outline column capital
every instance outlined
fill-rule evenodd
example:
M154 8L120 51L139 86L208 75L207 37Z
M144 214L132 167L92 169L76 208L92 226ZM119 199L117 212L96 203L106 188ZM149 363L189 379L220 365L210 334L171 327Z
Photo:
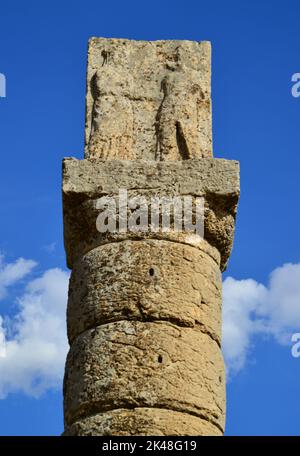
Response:
M66 158L63 163L63 192L64 236L68 267L72 268L73 263L83 254L95 247L112 242L128 239L161 239L184 243L207 250L220 264L221 270L225 269L230 253L233 241L235 220L239 193L239 165L238 161L219 159L201 159L163 162L139 160L138 161L89 159L79 160L72 158ZM99 211L97 207L97 202L100 198L109 196L116 199L117 207L120 190L126 191L128 199L137 196L143 197L150 202L151 198L178 197L183 198L187 196L204 199L204 240L198 236L193 236L184 231L152 232L150 226L148 231L129 232L112 232L101 233L97 231L96 222Z

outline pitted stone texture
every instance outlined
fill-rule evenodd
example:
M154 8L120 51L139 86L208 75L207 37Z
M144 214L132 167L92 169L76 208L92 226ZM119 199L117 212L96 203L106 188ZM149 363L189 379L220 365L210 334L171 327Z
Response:
M147 321L170 321L180 326L195 327L209 335L220 344L221 324L221 276L218 264L206 252L187 245L167 241L149 240L147 241L126 241L109 244L94 249L83 256L74 266L70 281L68 307L68 334L70 343L82 332L101 324L125 319Z
M180 436L184 435L189 436L218 436L222 435L221 429L204 419L185 413L156 408L135 408L133 409L118 409L100 413L84 419L77 421L65 429L64 436L124 436L128 435L137 436Z
M106 324L85 332L78 337L72 345L67 358L64 386L64 405L66 425L95 414L117 408L154 407L188 413L203 418L223 430L225 409L225 377L223 360L219 346L210 336L192 328L182 328L166 322L149 323L145 322L122 321Z
M159 163L147 160L139 161L114 160L106 161L98 159L88 159L80 160L73 158L64 158L63 163L63 193L67 196L83 200L86 197L93 198L111 194L117 194L120 188L129 190L140 189L151 192L155 194L159 191L163 191L168 194L192 194L196 195L215 194L219 196L230 195L239 195L240 186L239 175L239 162L234 160L216 159L198 159L179 162Z
M209 42L199 42L174 40L170 41L138 41L122 39L90 38L88 53L86 110L86 158L95 157L106 159L180 160L212 156L211 95L210 83L211 75L211 50Z
M144 196L149 202L152 196L158 196L181 197L189 195L194 198L203 196L205 203L204 236L210 245L211 255L217 258L221 253L221 270L225 269L232 245L237 204L239 193L239 162L216 159L190 160L179 162L123 161L118 160L106 162L94 159L86 160L65 159L63 169L63 193L65 246L67 253L68 266L72 267L73 263L86 252L102 244L127 239L145 239L149 238L164 239L202 247L202 238L187 232L154 232L150 230L146 232L126 233L117 232L98 233L96 226L96 222L99 211L97 204L98 199L104 196L113 196L118 202L119 190L126 189L128 197Z

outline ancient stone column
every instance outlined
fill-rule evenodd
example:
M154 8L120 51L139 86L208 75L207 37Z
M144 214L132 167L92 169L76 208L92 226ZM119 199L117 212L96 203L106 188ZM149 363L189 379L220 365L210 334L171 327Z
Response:
M88 49L85 159L66 158L63 163L63 189L64 235L68 266L72 269L69 290L67 321L70 350L67 358L64 383L65 435L223 435L225 420L225 372L221 349L221 272L225 269L232 245L239 188L239 162L213 158L212 146L210 75L210 46L209 42L167 41L146 42L117 39L91 38ZM169 229L164 229L163 220L160 216L156 230L148 212L146 231L141 224L145 211L136 217L143 201L152 201L156 198L170 197L180 201L189 198L192 203L192 219L197 222L196 200L203 202L202 221L205 235L186 227L186 213L179 220L182 230L175 223L175 208L171 210ZM104 197L115 202L107 211L99 203ZM128 221L133 215L141 229L130 230ZM116 224L108 222L115 208ZM107 231L103 229L103 219L107 220ZM131 204L139 200L137 207Z

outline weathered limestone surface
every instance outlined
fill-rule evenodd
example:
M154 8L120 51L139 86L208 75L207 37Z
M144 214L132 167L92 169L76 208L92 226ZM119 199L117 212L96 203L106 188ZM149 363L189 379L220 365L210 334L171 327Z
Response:
M221 276L218 263L204 251L184 244L157 240L137 241L127 241L111 243L91 250L74 265L70 282L68 312L68 332L70 343L85 330L110 322L123 320L158 321L169 321L179 326L196 328L210 335L220 346L221 319Z
M117 409L93 415L90 417L76 421L71 425L66 427L64 434L66 436L86 436L119 435L123 436L127 435L140 436L180 436L184 435L197 436L213 435L220 436L222 432L219 427L213 424L205 418L200 418L189 413L177 412L173 410L143 407L139 408L137 407L133 409Z
M65 419L68 424L99 412L113 409L139 407L156 407L188 413L206 419L223 430L224 420L224 397L225 379L222 356L218 344L208 335L195 328L184 328L165 322L120 321L102 325L81 334L73 343L67 359L65 382Z
M65 435L223 435L225 423L225 373L221 350L221 273L226 267L232 246L239 190L239 163L212 158L210 80L210 44L206 42L172 41L143 42L118 39L92 38L89 43L87 76L85 160L70 158L63 161L63 191L64 237L68 265L71 269L67 315L68 336L71 347L67 358L64 382ZM185 229L180 232L171 223L170 230L152 230L150 220L146 230L99 232L96 222L99 213L98 198L113 197L116 204L118 224L132 214L131 206L121 215L120 189L126 190L128 198L143 197L148 201L153 197L190 197L193 202L201 196L204 200L204 235Z
M211 106L210 89L211 55L210 42L175 41L158 41L150 42L119 39L93 38L89 41L88 54L86 112L86 158L95 157L106 159L182 160L212 156Z
M69 268L84 253L101 244L132 238L149 238L166 239L203 247L203 239L172 231L165 233L142 232L134 233L98 233L95 221L99 211L96 207L97 199L104 196L113 196L118 200L119 189L126 189L129 197L140 195L149 198L154 195L160 197L166 195L204 197L206 206L204 223L205 227L205 239L209 240L210 255L218 258L221 253L221 270L225 269L231 250L233 239L237 205L239 194L239 162L220 159L206 159L171 162L139 161L124 161L120 160L106 161L94 159L85 160L65 159L63 165L64 233L68 264Z

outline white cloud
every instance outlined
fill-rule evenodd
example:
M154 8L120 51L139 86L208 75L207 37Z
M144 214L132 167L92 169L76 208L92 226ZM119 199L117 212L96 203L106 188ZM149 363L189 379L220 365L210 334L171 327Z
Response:
M253 336L260 334L271 336L280 344L290 344L292 334L300 330L300 264L286 264L271 272L269 283L267 287L252 279L242 280L236 280L230 277L226 278L223 284L223 351L227 368L230 374L234 374L243 368L253 347Z
M0 299L4 298L7 292L7 288L12 285L13 285L22 279L29 274L36 265L36 262L32 260L27 260L20 258L12 263L4 264L4 256L0 254Z
M262 330L264 326L263 320L259 319L256 313L258 308L265 298L267 294L267 288L251 279L243 280L236 280L230 277L223 282L223 335L223 352L225 359L227 368L235 372L241 369L245 362L247 354L250 348L250 339L252 335Z
M18 300L19 312L12 318L0 319L0 398L5 398L8 393L20 391L37 397L49 388L61 387L61 383L66 355L68 346L66 337L65 316L66 303L67 299L68 273L59 269L49 269L40 277L29 281L22 296Z
M286 343L290 342L292 332L300 329L300 264L285 264L285 265L274 270L270 276L270 281L268 299L263 302L259 312L267 318L268 318L269 330L280 343Z

